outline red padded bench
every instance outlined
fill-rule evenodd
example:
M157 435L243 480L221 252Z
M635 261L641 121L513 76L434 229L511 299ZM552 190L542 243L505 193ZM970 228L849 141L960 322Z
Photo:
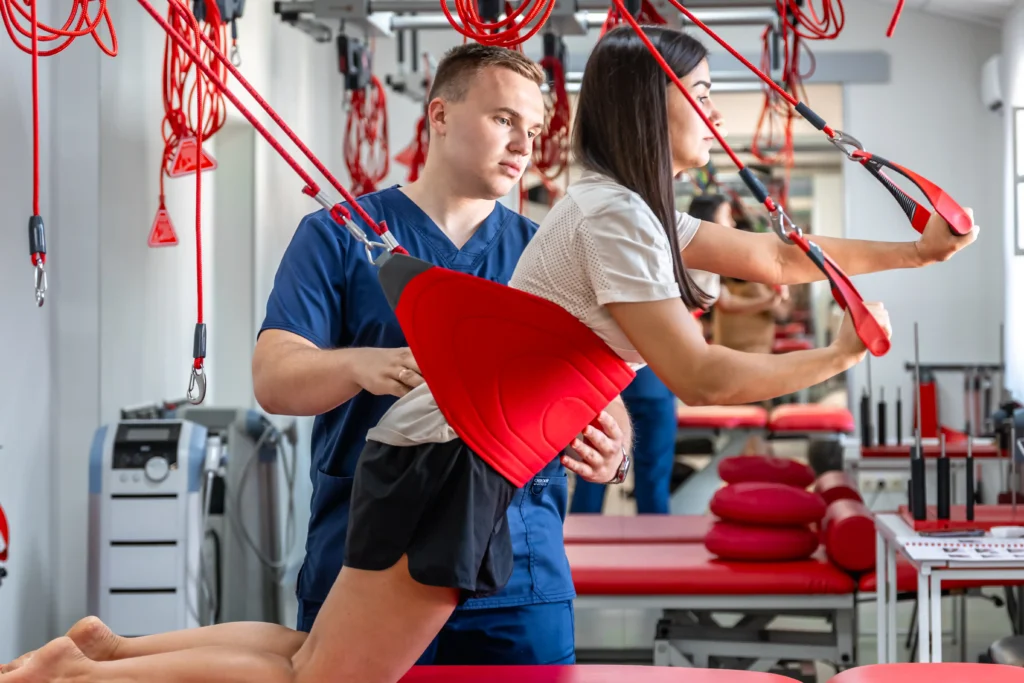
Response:
M690 406L680 405L677 409L677 421L679 429L716 430L751 429L763 429L768 425L769 419L768 411L761 407L744 405L734 406Z
M573 665L569 666L429 666L415 667L401 679L401 683L792 683L792 679L769 673L741 671L722 669L704 669L639 666Z
M702 543L716 519L711 515L656 515L616 516L597 514L569 514L566 519L563 532L565 544L592 543L623 543L627 544L674 543Z
M565 547L578 595L627 596L768 596L853 595L856 586L853 578L827 560L822 554L806 561L794 562L729 562L718 560L700 543L684 544L578 544Z
M872 665L853 668L840 673L830 679L828 683L1024 683L1024 668L992 664L966 663L898 663L894 664Z
M845 408L820 404L785 404L773 408L769 416L768 429L773 439L780 436L824 433L854 433L855 423L852 413Z

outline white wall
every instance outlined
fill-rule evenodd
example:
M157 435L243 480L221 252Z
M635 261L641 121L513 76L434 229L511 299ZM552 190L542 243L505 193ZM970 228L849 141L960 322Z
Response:
M918 321L922 362L994 362L998 360L998 333L1004 310L1002 221L1000 176L1002 133L996 117L985 109L980 100L979 80L982 63L1001 48L998 30L907 9L894 39L884 37L892 10L880 5L860 3L847 13L845 30L837 41L814 41L813 50L887 50L891 56L891 81L885 85L848 85L846 91L842 128L860 140L868 150L915 170L945 189L964 206L973 208L981 233L977 243L948 262L915 271L895 271L853 279L865 300L884 300L893 322L893 347L886 357L871 359L872 382L876 399L879 386L884 386L890 403L898 385L903 387L905 411L904 430L911 430L909 399L913 378L903 365L913 361L913 323ZM872 176L853 162L844 164L845 225L847 238L895 241L914 240L917 236L895 201ZM957 429L964 425L960 376L939 376L941 421ZM867 378L863 362L850 375L852 396L858 398Z
M1008 387L1018 401L1024 393L1024 361L1014 353L1024 343L1024 310L1021 291L1024 286L1024 258L1015 255L1015 168L1013 138L1013 107L1024 107L1024 2L1018 2L1003 24L1002 42L1003 132L1005 141L1002 163L1004 168L1002 185L1003 193L1005 286L1005 316L1006 324L1005 339Z
M11 529L7 577L0 586L0 660L8 662L15 652L37 643L50 633L52 612L49 598L56 546L48 532L52 528L50 501L54 494L51 418L52 375L49 353L54 327L52 299L39 309L34 298L33 272L28 253L27 224L32 211L32 141L31 64L29 56L16 48L4 33L0 38L0 114L0 272L0 404L0 505L5 510ZM49 162L52 64L40 64L41 191L40 210L44 220L51 269L62 259L53 249L59 233L73 228L57 216ZM59 283L50 277L50 297Z

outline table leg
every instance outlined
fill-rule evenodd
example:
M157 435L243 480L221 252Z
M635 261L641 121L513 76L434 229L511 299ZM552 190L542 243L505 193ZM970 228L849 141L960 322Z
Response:
M897 569L897 553L896 546L886 543L886 571L888 583L887 622L889 663L899 662L897 619L898 594Z
M930 622L931 613L930 604L930 575L926 571L918 570L918 662L923 663L929 663L931 658L930 639L931 635Z
M941 577L932 575L930 578L931 584L931 617L930 621L931 631L931 662L938 663L942 662L943 629L942 628L942 610Z
M892 663L888 649L888 636L887 632L888 616L888 602L890 598L888 591L887 566L887 548L885 540L882 534L876 531L876 599L877 621L877 660L879 664Z

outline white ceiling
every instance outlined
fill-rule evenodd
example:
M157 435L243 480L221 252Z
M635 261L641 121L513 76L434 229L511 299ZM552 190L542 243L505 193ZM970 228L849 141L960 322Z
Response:
M998 25L1018 0L906 0L904 10L912 9L921 10L939 15L963 19L991 25ZM870 0L874 2L895 8L898 0Z

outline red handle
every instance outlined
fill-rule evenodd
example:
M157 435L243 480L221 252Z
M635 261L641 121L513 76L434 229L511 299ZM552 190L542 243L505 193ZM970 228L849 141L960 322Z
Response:
M839 305L848 312L852 319L858 336L871 354L877 357L885 355L891 349L891 341L879 322L867 309L861 296L853 284L839 266L817 246L809 242L801 235L792 232L788 235L820 268L830 282L833 296Z

